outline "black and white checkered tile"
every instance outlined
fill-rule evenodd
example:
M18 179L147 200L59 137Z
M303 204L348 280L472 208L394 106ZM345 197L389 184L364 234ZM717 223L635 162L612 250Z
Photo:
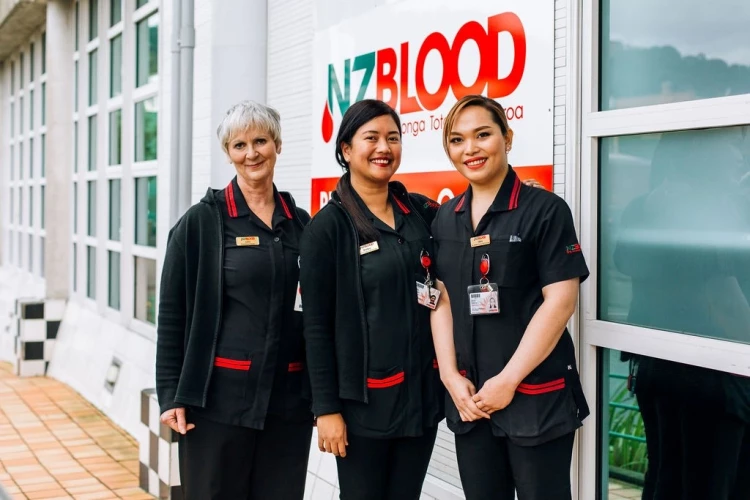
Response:
M15 350L16 374L21 377L46 375L49 363L52 359L58 332L64 315L66 305L65 300L49 299L21 299L16 300Z
M178 463L178 436L167 426L159 421L160 413L155 389L144 389L141 393L141 422L143 426L139 441L139 452L140 468L139 473L140 487L144 490L160 499L182 500L183 496L181 490Z

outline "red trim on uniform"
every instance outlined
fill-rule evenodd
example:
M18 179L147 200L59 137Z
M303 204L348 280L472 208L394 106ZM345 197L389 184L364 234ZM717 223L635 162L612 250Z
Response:
M280 193L279 198L283 209L287 218L292 220L292 215L290 210L283 197Z
M439 369L438 359L433 359L433 368L435 369Z
M367 378L367 388L376 388L378 389L391 387L400 384L404 382L405 375L403 371L392 376L382 379Z
M231 369L245 371L249 371L252 362L249 360L235 360L227 358L219 357L215 358L214 366Z
M561 378L550 382L542 384L527 384L523 383L518 386L517 392L529 395L538 395L556 391L565 388L565 378Z
M463 194L455 209L455 212L459 212L463 206L463 205L465 201L465 194Z
M304 363L300 362L293 362L288 364L288 372L299 372L303 371L304 367Z
M518 199L520 191L521 183L520 179L516 176L512 192L510 198L509 206L509 210L517 209L518 205Z
M408 214L411 212L410 211L407 206L402 203L395 195L393 198L396 203L400 209L404 214Z
M467 375L467 371L465 370L460 370L459 373L461 376L466 377Z
M232 181L228 185L225 190L225 196L229 215L232 219L238 217L238 214L234 196L233 185Z

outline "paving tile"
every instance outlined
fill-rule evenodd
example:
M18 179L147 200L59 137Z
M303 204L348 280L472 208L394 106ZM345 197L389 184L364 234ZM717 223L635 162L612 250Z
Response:
M51 498L67 497L65 490L59 488L55 489L45 490L42 491L26 493L27 498L30 500L36 500L43 499L47 500Z

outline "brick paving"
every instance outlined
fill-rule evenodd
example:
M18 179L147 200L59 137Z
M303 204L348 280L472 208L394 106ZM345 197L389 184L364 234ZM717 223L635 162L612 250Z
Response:
M10 363L0 363L0 483L13 500L62 499L90 500L97 499L124 499L135 500L155 498L139 488L138 473L139 466L137 442L75 391L61 382L45 377L21 378L14 376Z

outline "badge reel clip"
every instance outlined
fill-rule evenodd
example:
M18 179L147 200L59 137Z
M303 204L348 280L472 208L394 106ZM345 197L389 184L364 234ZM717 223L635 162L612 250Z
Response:
M418 303L433 310L436 309L441 292L438 289L434 288L429 269L431 265L431 258L429 254L426 250L422 250L420 254L420 263L425 271L426 275L424 282L417 281L416 283L417 299Z
M490 257L487 253L483 254L479 265L479 269L481 277L478 285L472 285L468 287L469 303L471 315L480 315L497 314L500 312L499 305L499 286L495 283L490 283L488 277L490 270Z

